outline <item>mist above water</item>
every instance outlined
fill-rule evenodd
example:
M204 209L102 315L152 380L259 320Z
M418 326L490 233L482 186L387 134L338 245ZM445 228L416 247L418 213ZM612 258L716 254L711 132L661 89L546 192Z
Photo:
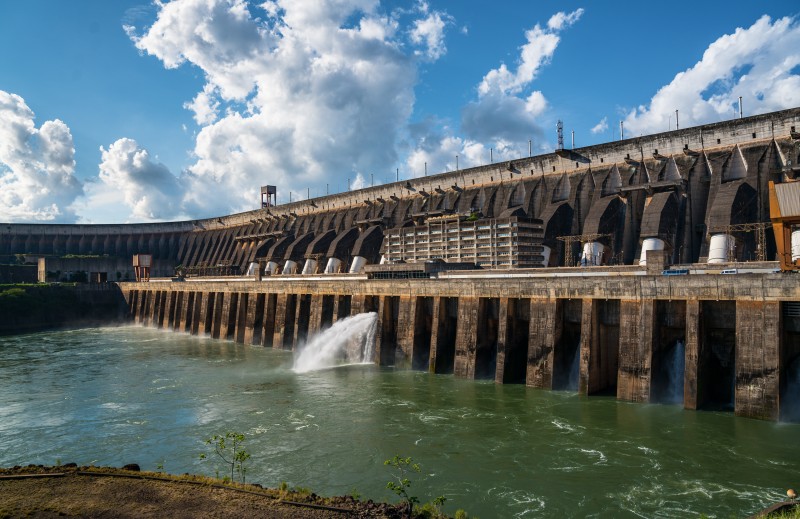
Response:
M293 370L298 373L320 370L342 365L372 363L377 323L377 313L372 312L355 315L338 321L329 328L311 337L295 359Z

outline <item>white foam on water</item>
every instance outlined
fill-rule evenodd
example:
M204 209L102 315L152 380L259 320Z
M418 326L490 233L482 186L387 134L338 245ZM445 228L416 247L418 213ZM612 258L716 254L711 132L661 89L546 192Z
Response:
M377 322L377 313L371 312L352 316L336 322L331 327L316 335L312 336L296 358L292 369L297 373L303 373L347 365L372 363Z

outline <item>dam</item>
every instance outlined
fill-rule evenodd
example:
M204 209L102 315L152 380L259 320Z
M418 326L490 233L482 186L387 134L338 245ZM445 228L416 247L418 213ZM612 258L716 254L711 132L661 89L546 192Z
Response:
M0 260L20 256L37 263L39 281L60 281L68 273L84 271L89 279L118 283L132 322L285 350L301 350L308 337L350 315L375 311L378 320L373 359L377 364L546 389L570 389L586 395L602 394L633 402L682 402L686 409L728 409L741 416L771 420L798 420L796 391L800 384L800 278L795 272L800 255L799 202L800 108L475 167L281 205L262 200L261 208L244 213L183 222L119 225L0 224ZM149 281L132 281L132 255L151 256Z

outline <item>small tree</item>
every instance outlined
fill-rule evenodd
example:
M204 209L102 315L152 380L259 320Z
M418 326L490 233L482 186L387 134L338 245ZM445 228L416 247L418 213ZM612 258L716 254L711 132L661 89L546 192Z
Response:
M418 497L409 495L409 491L411 484L411 480L406 476L411 472L419 473L421 469L419 465L413 462L411 457L401 457L396 454L393 458L385 461L384 465L389 466L396 470L393 476L394 481L388 481L386 487L403 499L406 505L406 513L407 517L411 517L414 504L419 503Z
M223 435L215 435L205 441L208 446L213 444L216 454L228 465L230 465L230 480L233 481L234 477L234 469L240 476L243 484L246 479L246 470L245 463L252 456L244 450L243 444L245 438L243 434L234 432L228 432ZM201 454L199 459L206 459L206 454Z

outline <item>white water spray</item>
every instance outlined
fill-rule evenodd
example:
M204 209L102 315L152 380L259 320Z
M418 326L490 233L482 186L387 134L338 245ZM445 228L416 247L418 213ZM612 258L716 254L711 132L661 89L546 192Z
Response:
M372 363L377 325L377 315L374 311L352 316L336 322L331 327L312 337L295 359L293 370L298 373L303 373L332 367L344 364L359 364Z

